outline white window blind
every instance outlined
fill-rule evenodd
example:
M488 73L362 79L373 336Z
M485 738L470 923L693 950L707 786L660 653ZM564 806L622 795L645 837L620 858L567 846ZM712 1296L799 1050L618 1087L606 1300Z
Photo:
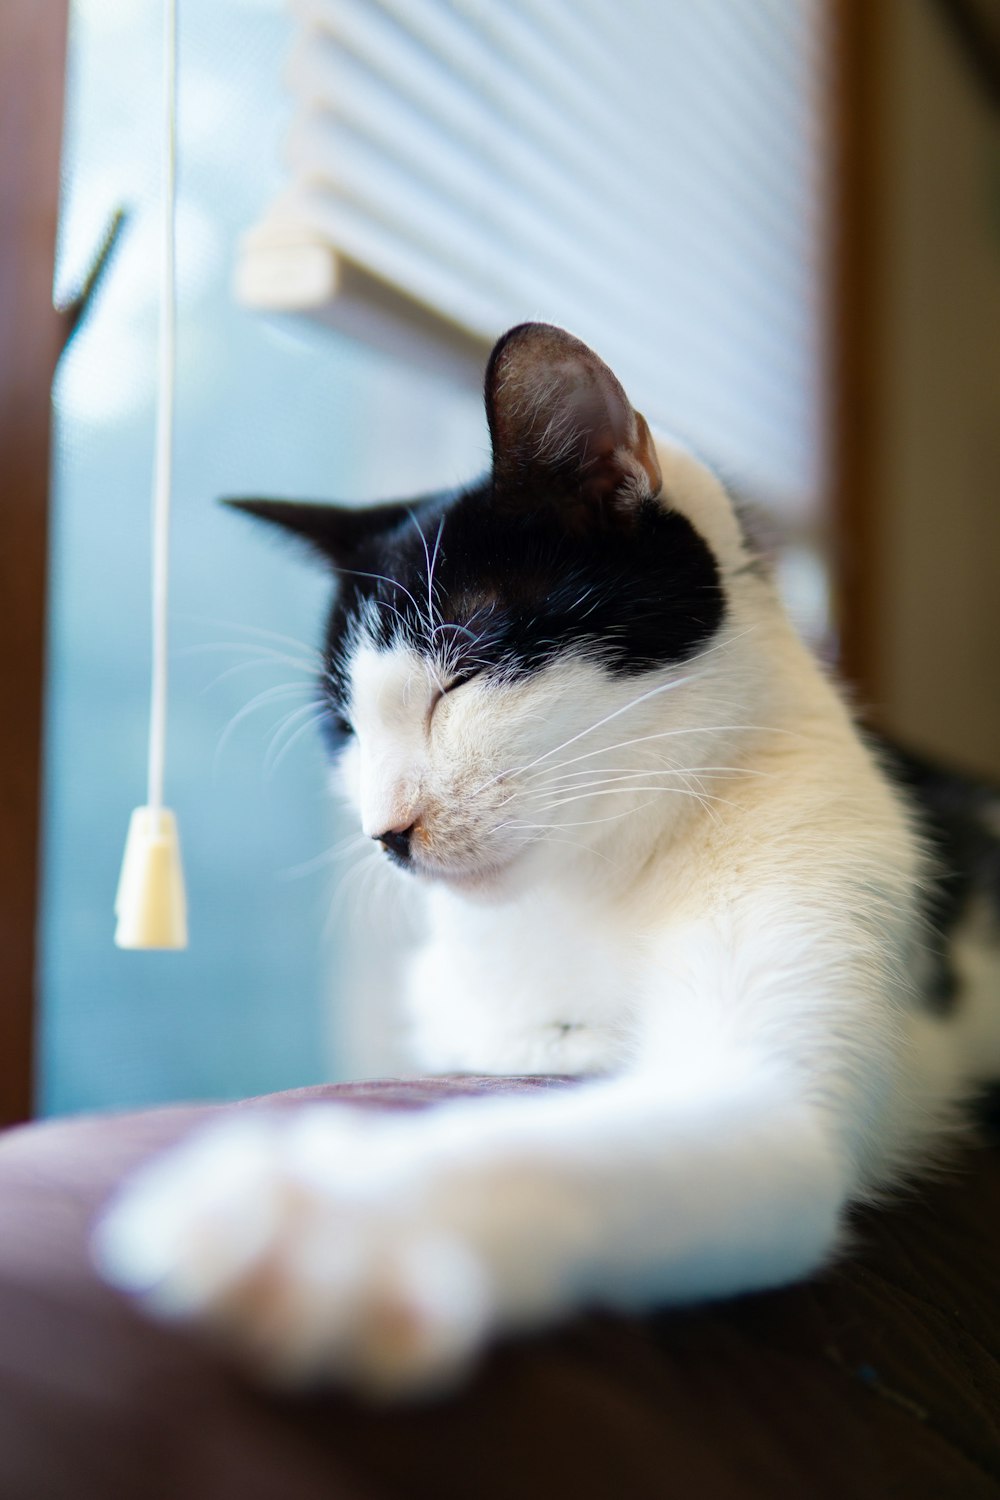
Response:
M296 103L287 148L289 187L245 237L237 273L237 293L246 304L278 311L311 311L354 333L467 379L479 378L485 349L506 326L531 317L563 323L607 357L649 419L694 442L746 486L792 518L813 512L820 483L820 268L823 152L821 138L822 0L293 0L296 37L286 76Z

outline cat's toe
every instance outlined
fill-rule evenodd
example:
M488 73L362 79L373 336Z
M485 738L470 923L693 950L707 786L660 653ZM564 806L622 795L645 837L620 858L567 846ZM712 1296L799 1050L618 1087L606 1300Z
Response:
M349 1110L301 1112L292 1121L250 1117L210 1128L140 1171L105 1211L94 1232L93 1255L103 1277L161 1318L191 1324L220 1340L249 1368L277 1385L303 1385L333 1379L373 1395L400 1395L438 1389L465 1367L483 1340L489 1320L489 1288L478 1259L453 1235L442 1234L421 1210L419 1196L403 1190L396 1151L380 1122Z
M479 1260L458 1240L418 1229L412 1229L386 1255L358 1291L351 1335L341 1347L336 1373L367 1394L387 1397L434 1393L450 1385L467 1368L480 1349L491 1322L491 1295L487 1277Z
M285 1187L275 1169L275 1142L267 1121L247 1119L212 1128L141 1169L114 1198L95 1226L92 1249L96 1266L105 1279L165 1317L195 1318L223 1299L264 1258L288 1211Z

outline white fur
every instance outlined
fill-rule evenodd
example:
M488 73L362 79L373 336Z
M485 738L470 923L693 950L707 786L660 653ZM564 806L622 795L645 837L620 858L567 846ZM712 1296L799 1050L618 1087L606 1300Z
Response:
M358 736L342 772L367 834L417 823L416 862L427 875L427 941L413 964L408 1004L415 1056L428 1071L609 1073L578 1089L449 1105L417 1117L371 1118L337 1107L218 1126L139 1178L104 1222L98 1246L107 1273L164 1312L216 1326L273 1376L333 1376L373 1390L420 1390L455 1376L494 1328L537 1325L584 1301L633 1306L736 1293L808 1275L834 1253L845 1206L880 1193L925 1159L951 1125L973 1069L960 1027L930 1018L914 989L922 962L916 903L925 860L902 805L858 737L841 700L794 635L769 583L748 561L728 499L715 478L682 449L659 445L665 496L708 540L720 562L730 609L722 633L683 667L614 682L586 659L555 665L520 684L473 681L448 693L445 661L432 670L412 651L358 648L351 710Z

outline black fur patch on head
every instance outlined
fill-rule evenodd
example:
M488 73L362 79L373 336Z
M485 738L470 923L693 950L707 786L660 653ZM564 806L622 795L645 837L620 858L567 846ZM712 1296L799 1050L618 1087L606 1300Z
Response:
M512 329L499 340L487 365L484 395L493 451L492 473L484 482L460 492L363 509L258 500L235 501L239 507L282 527L332 564L340 582L327 630L327 670L333 696L331 724L345 728L350 652L363 635L383 646L403 643L433 660L446 687L483 672L513 678L538 670L562 654L584 656L613 674L631 675L686 660L718 630L726 610L718 569L709 546L661 494L662 478L650 430L609 367L579 339L551 324L528 323Z
M492 478L467 491L417 502L404 520L373 535L357 549L351 568L344 568L328 627L327 652L331 679L346 702L350 654L359 632L386 648L399 642L436 661L451 684L483 672L515 678L540 669L562 653L573 653L599 663L609 673L627 676L686 660L718 630L724 616L724 598L713 553L686 518L656 500L643 500L623 527L599 515L591 527L566 526L561 508L548 505L543 494L534 506L512 505Z

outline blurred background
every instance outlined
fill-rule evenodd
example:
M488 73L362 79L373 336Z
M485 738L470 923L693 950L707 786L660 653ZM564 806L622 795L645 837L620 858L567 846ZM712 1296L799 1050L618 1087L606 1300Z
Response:
M757 514L798 627L840 669L865 717L914 746L1000 781L1000 15L989 0L389 0L181 0L179 79L179 337L168 799L180 817L191 911L187 953L119 953L112 945L111 905L129 810L143 799L148 698L148 522L156 367L162 20L149 0L10 0L0 17L0 451L9 532L0 559L5 695L0 844L0 1114L5 1118L196 1097L232 1097L393 1066L388 996L396 932L380 889L366 891L338 847L351 830L327 795L310 679L327 588L324 578L214 503L225 493L372 500L463 481L484 467L488 450L478 388L486 351L504 326L534 316L566 324L597 347L649 418L699 448Z

